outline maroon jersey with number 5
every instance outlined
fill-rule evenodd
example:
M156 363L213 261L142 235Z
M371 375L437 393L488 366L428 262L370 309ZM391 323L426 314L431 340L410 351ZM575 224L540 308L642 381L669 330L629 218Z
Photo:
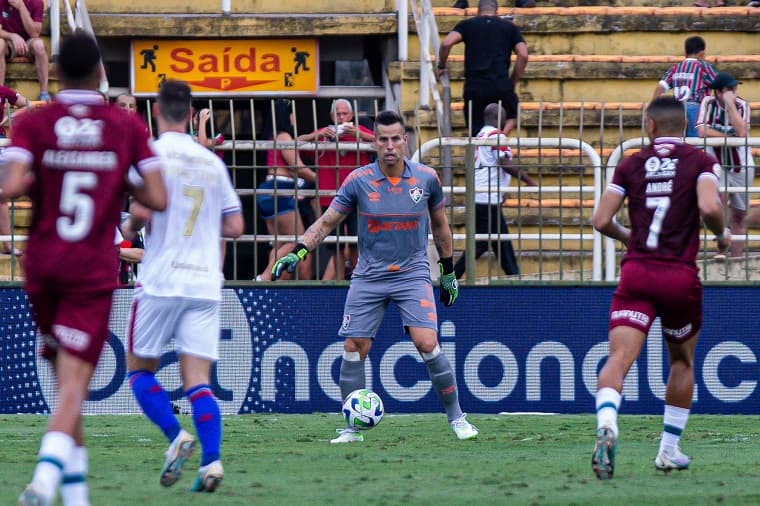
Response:
M42 280L96 289L115 288L118 259L114 247L114 238L127 185L127 174L132 165L141 173L160 169L159 161L152 149L144 122L137 117L105 103L100 95L94 91L66 90L56 94L56 102L24 115L14 124L11 145L3 154L4 159L30 164L34 178L29 193L33 203L33 214L25 260L28 281Z
M694 265L699 247L700 225L700 214L697 198L697 183L700 178L707 177L718 181L721 168L714 157L675 138L657 138L654 143L622 161L616 169L608 190L617 192L627 197L631 234L623 261L634 259L648 259L670 261Z

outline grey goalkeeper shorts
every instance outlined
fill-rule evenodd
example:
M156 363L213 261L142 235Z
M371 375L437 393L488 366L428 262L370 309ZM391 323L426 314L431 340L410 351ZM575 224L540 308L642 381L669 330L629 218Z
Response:
M389 303L393 302L398 307L405 330L411 327L422 327L437 330L437 313L433 289L430 279L419 276L411 278L400 274L397 278L377 280L352 279L345 301L343 320L338 335L345 338L374 338L381 324Z

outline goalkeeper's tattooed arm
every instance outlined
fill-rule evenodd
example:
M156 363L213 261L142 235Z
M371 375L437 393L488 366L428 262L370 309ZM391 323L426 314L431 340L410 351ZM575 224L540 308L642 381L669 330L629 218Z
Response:
M440 258L451 258L453 255L453 243L452 236L444 206L430 212L431 224L431 230L434 243Z
M308 228L304 233L301 242L310 251L316 249L326 236L348 216L336 211L330 207L323 213L321 217Z

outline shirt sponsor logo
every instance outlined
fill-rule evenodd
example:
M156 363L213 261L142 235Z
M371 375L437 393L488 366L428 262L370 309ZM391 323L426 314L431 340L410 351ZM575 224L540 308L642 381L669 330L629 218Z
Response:
M645 326L649 325L650 320L649 316L641 312L632 310L616 310L611 313L611 320L619 320L623 319Z
M377 192L372 192L368 194L368 200L371 202L379 202L380 200L380 194Z
M90 335L83 331L58 324L53 325L53 331L55 335L61 343L70 348L76 350L85 350L89 344L91 339Z
M645 179L658 179L671 178L675 177L678 159L660 158L653 156L646 160L645 165L646 174Z
M423 196L424 192L424 190L416 186L410 189L409 190L409 194L411 198L414 203L419 203Z
M368 221L367 228L370 233L401 231L417 230L419 226L418 221L385 221L381 222L375 219L370 218Z
M63 116L57 120L54 126L54 131L56 135L58 147L63 148L70 148L81 147L94 148L102 145L102 139L103 121L89 118L82 118L78 119L71 116Z

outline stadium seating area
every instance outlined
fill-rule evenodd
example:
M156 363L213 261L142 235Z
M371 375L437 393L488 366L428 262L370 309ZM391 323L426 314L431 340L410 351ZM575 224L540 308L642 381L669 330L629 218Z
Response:
M752 136L760 136L760 55L757 42L760 31L760 9L740 6L705 9L685 6L681 0L665 0L652 7L642 0L616 0L612 2L559 0L529 9L502 7L499 14L512 17L526 38L531 56L519 89L521 112L517 136L580 138L592 145L606 163L606 157L624 139L642 136L641 113L663 71L682 56L684 38L699 34L706 39L708 59L721 70L731 71L742 83L739 93L752 103ZM399 25L393 0L292 0L288 2L269 0L232 0L231 15L223 16L217 0L193 2L136 0L127 4L110 0L91 0L88 4L95 31L107 49L109 70L127 65L130 38L186 37L190 38L298 36L316 37L334 44L340 40L393 45ZM512 229L550 231L552 225L574 234L582 227L591 232L587 222L591 207L588 194L546 192L507 199L505 205ZM420 45L413 16L409 13L409 61L390 60L387 66L387 81L400 87L400 108L416 134L416 145L438 136L436 111L419 109ZM593 185L593 172L577 151L519 149L519 162L545 185ZM464 134L464 104L460 102L463 77L463 45L455 46L450 58L453 136ZM443 37L464 17L475 14L476 0L471 1L469 9L451 9L449 0L432 0L439 35ZM524 273L537 270L530 259L554 256L568 243L542 241L539 247L530 241L521 242ZM31 63L10 63L8 85L33 90L35 73ZM464 150L453 150L454 185L463 185ZM456 233L464 233L464 211L456 198L453 219ZM23 209L16 214L18 231L22 233L29 216ZM9 275L8 259L0 257L0 277ZM441 164L437 153L424 161ZM433 62L436 56L428 51L425 58Z

